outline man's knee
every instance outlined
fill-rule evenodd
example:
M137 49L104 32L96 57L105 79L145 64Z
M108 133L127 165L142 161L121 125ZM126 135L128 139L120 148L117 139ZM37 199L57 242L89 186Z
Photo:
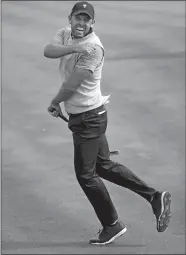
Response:
M80 185L84 185L83 186L89 183L94 176L94 174L90 173L80 173L76 172L76 177Z
M107 170L114 168L112 167L115 166L117 163L109 159L103 159L105 160L101 159L98 159L96 163L96 169L101 169L99 168Z

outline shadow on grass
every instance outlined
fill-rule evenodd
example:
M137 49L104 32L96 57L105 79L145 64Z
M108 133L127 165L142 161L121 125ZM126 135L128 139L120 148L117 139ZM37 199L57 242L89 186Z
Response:
M127 244L114 242L108 245L104 246L91 245L86 241L79 241L53 242L18 242L10 241L8 242L2 242L2 250L22 249L37 248L42 248L46 247L50 248L65 247L78 247L82 248L99 247L134 247L132 248L139 247L145 247L145 245L141 244Z

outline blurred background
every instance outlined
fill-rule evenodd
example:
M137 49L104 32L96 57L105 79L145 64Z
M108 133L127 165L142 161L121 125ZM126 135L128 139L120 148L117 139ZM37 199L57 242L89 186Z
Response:
M151 186L161 190L168 190L172 196L172 220L166 232L160 234L156 230L156 222L150 206L137 195L127 190L105 181L120 216L128 228L127 233L108 247L93 247L88 244L89 239L97 232L100 225L91 206L76 181L73 166L73 148L71 134L65 122L51 117L47 112L47 107L59 88L58 60L45 59L43 55L44 46L51 41L58 29L68 25L68 16L76 1L3 1L1 6L2 10L2 170L1 174L2 182L2 254L117 254L185 254L185 1L92 1L96 14L95 32L100 38L105 48L105 62L103 70L102 91L104 95L111 94L110 103L107 108L109 120L107 134L111 150L120 149L120 155L112 158L128 167Z

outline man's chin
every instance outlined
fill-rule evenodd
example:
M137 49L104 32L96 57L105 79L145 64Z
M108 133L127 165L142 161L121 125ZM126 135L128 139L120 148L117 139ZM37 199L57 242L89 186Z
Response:
M83 38L85 36L84 32L75 31L73 35L75 39L76 38Z
M74 38L79 39L84 37L84 35L81 36L77 35L79 36L75 35L74 34Z
M84 37L84 35L74 35L74 39L75 38L79 39Z

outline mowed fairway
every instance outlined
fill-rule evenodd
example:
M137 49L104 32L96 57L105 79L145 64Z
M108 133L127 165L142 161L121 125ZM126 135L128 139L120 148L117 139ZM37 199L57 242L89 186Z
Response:
M26 1L2 2L2 254L146 254L185 254L185 105L185 20L184 1L116 2L93 2L96 9L96 19L95 30L105 47L106 55L102 83L103 95L112 94L108 110L109 120L107 134L111 149L120 149L120 155L112 158L127 166L151 186L161 190L168 190L172 196L172 218L169 228L163 233L157 233L155 218L148 203L137 195L128 190L105 181L122 221L126 224L128 231L111 245L104 247L95 247L88 244L89 239L95 235L100 225L91 206L76 181L73 166L73 147L71 134L65 122L51 117L47 112L47 107L60 86L58 76L58 60L44 59L43 52L44 47L52 39L58 29L69 24L67 18L75 1L68 2L42 1L38 2Z

